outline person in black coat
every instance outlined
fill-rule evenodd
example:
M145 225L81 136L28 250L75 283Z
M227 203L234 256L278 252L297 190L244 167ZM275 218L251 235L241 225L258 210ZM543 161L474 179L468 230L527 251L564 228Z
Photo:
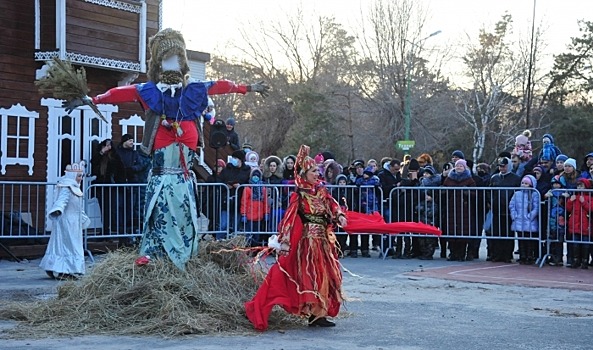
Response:
M515 236L510 226L512 222L508 207L511 198L514 192L512 189L501 189L499 190L493 190L489 192L490 198L490 204L493 218L490 235L501 239L492 239L488 242L489 254L488 260L508 263L512 262L514 246L515 246L514 240L509 238ZM505 188L520 187L521 177L511 172L511 158L501 157L497 164L499 172L491 177L489 186L492 188Z
M101 209L104 234L109 234L111 231L113 217L112 216L114 209L117 208L116 197L116 193L115 188L101 185L110 185L115 183L114 177L118 166L118 159L111 139L106 139L98 144L98 150L91 159L91 174L96 177L93 181L92 194L98 201ZM115 222L112 228L116 228Z
M377 176L379 177L381 189L382 188L383 198L389 199L383 203L383 215L386 222L391 223L393 218L392 214L392 210L397 210L397 201L399 197L398 191L396 189L402 180L401 175L401 161L398 159L393 159L388 161L385 168L379 171ZM388 236L389 241L383 243L383 247L393 247L395 244L395 237ZM387 252L381 252L384 254Z
M117 188L118 196L117 200L119 204L118 220L119 229L129 233L133 231L139 231L142 223L144 211L143 209L145 197L145 186L139 186L139 184L147 184L147 174L150 164L150 159L134 149L134 140L132 135L128 134L124 134L115 152L117 156L117 165L114 180L116 184L124 184L129 186L121 186Z
M234 118L231 117L226 120L227 140L227 145L228 145L235 151L239 150L240 149L239 142L239 137L235 130L234 129L236 122Z
M251 168L245 164L245 152L241 150L237 150L232 153L231 159L229 162L220 174L220 181L228 186L230 191L230 211L231 215L230 220L231 228L235 227L236 209L236 203L240 203L240 198L243 191L238 190L240 185L249 183Z
M418 218L417 207L420 202L419 194L421 190L413 188L420 186L420 166L417 160L413 158L404 166L402 180L399 187L397 207L393 209L398 213L392 213L392 221L397 217L397 221L418 222ZM396 242L396 250L393 259L402 258L407 259L417 257L421 255L420 245L417 237L404 237L398 236Z

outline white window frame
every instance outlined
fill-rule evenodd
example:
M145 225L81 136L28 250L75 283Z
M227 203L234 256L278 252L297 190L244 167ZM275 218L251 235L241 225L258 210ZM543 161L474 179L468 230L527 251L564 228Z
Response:
M39 118L39 112L30 111L20 104L17 104L8 109L0 108L1 127L0 128L1 133L0 138L0 149L2 153L0 157L1 169L0 171L2 175L6 175L6 165L24 165L28 166L28 172L29 176L33 176L35 138L35 119ZM8 133L8 125L9 118L16 118L16 134L12 135ZM21 135L21 118L28 118L28 135ZM19 157L21 141L26 140L27 148L27 157ZM16 139L16 146L14 150L10 150L9 154L8 143L8 139ZM16 156L11 157L12 153Z

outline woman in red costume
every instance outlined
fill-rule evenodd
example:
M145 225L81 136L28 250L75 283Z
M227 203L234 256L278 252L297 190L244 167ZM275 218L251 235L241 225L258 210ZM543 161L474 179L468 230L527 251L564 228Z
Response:
M346 216L319 179L319 169L313 159L309 157L309 147L302 144L297 157L295 167L295 181L297 189L291 196L287 212L279 226L279 240L281 247L278 263L273 265L253 299L245 304L247 316L257 330L263 331L267 329L269 315L274 305L280 305L289 313L308 317L309 326L332 327L336 324L326 319L327 316L334 317L338 314L342 300L342 277L335 244L336 240L332 224L337 223L345 227L347 223Z

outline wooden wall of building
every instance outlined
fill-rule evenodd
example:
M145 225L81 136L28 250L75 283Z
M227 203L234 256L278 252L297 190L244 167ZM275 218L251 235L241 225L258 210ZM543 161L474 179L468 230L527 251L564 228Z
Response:
M28 175L26 166L8 166L6 175L0 175L0 181L42 181L46 180L47 138L47 115L45 107L39 106L42 96L37 91L35 84L36 71L43 66L43 62L36 62L34 58L35 50L35 1L11 0L1 0L0 5L0 81L0 108L9 108L15 104L20 104L29 110L38 112L41 116L36 121L36 144L34 154L34 172L32 177ZM67 0L67 51L86 49L86 53L108 58L138 60L138 15L130 12L120 11L78 0ZM41 51L56 51L55 38L55 1L41 1ZM87 80L93 96L118 85L124 74L117 71L86 67ZM159 15L159 0L147 0L147 39L158 31ZM122 104L113 121L114 141L120 138L118 119L135 114L142 115L143 111L137 104ZM147 78L142 73L136 81L142 82Z

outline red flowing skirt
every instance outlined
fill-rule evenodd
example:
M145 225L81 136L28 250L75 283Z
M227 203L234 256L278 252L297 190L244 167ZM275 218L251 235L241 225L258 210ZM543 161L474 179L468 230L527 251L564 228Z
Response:
M321 317L326 316L335 317L339 312L342 300L342 276L335 246L335 237L332 231L324 226L310 223L303 225L297 218L291 238L291 252L286 256L280 257L277 263L272 266L253 299L245 304L246 314L248 318L257 330L262 331L267 329L269 315L274 305L279 305L286 311L292 314L306 316L313 315Z

